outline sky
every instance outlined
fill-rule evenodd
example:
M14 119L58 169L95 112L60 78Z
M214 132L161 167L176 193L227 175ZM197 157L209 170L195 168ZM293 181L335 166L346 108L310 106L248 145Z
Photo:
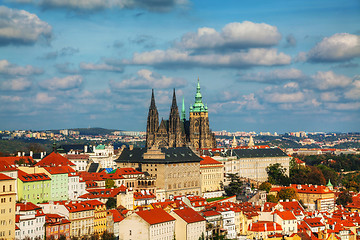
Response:
M213 130L269 132L283 133L293 131L360 132L360 1L356 0L310 0L294 1L282 0L272 1L230 0L226 1L172 0L1 0L0 5L0 130L14 130L19 129L38 130L99 127L124 130L145 131L151 92L153 88L160 118L168 119L170 111L172 92L175 87L179 109L184 96L188 117L190 105L194 104L197 81L199 77L204 104L208 105L210 126Z

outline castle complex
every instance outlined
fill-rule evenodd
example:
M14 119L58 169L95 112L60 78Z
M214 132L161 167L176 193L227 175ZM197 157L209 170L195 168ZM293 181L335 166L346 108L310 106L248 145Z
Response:
M157 147L178 147L191 146L195 148L214 148L216 145L215 136L211 131L209 126L208 111L208 107L203 105L200 89L200 84L198 79L197 88L195 98L195 103L190 108L190 113L189 120L186 120L186 115L185 111L184 98L182 104L181 119L180 117L176 99L175 89L174 88L172 103L170 110L169 120L161 120L159 125L159 117L155 102L154 91L152 93L147 122L146 139L146 147L149 148L154 145Z

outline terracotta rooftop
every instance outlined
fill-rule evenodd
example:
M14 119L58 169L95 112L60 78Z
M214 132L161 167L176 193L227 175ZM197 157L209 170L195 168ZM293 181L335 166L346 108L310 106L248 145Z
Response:
M42 160L35 164L35 166L47 167L56 166L77 166L69 160L58 153L54 152L51 152L51 153L42 159Z
M248 228L249 231L258 232L267 232L272 231L270 232L277 231L282 231L282 227L278 223L269 221L257 221L259 222L251 223Z
M138 215L147 222L151 225L161 223L172 221L175 221L175 218L174 218L164 210L160 208L155 208L157 209L153 209L136 212L137 216Z
M16 180L2 173L0 173L0 180Z
M206 156L202 156L200 157L204 160L200 161L200 166L203 167L205 166L203 165L219 165L219 167L222 167L222 163L210 157Z
M45 173L41 173L29 174L21 170L18 170L18 179L19 179L23 182L41 181L51 180L51 178L47 175Z
M182 209L174 210L174 214L175 213L185 221L188 223L200 222L201 221L206 221L206 219L194 210L191 208L184 208Z

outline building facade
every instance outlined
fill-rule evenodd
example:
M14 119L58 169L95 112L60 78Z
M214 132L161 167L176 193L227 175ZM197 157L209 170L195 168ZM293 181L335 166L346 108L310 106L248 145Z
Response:
M154 145L151 149L141 148L132 148L134 149L125 148L117 160L116 161L119 168L132 166L141 172L147 172L152 177L156 177L156 194L158 199L166 198L177 195L186 195L190 194L199 195L201 194L200 178L200 162L202 159L195 154L189 147L165 148L158 149Z
M210 129L208 115L208 108L203 104L199 80L198 83L195 99L195 103L190 108L190 113L189 120L186 119L184 100L182 105L181 118L180 117L176 99L175 89L174 88L172 103L170 110L169 120L161 120L159 125L159 116L155 102L154 91L152 91L152 94L147 121L146 142L146 147L149 148L155 145L159 147L183 147L189 145L193 146L195 148L212 148L216 146L215 136Z
M16 183L15 185L16 180L4 174L0 173L0 210L1 214L0 221L0 239L15 239L15 212L16 194L15 189Z

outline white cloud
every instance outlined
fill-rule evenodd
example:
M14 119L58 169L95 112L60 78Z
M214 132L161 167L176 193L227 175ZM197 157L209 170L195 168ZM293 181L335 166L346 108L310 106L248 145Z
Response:
M55 77L51 79L45 80L39 83L42 88L50 90L68 90L80 87L83 81L83 77L79 75L70 75L72 76L67 76L63 78L59 78Z
M350 99L351 99L355 100L360 99L360 80L360 76L357 76L352 84L351 89L349 91L345 92L345 98ZM359 80L357 80L358 78Z
M339 96L336 93L332 92L323 92L325 93L321 93L320 96L321 100L328 102L335 102L339 100Z
M20 102L24 99L21 97L17 96L13 96L3 95L5 96L0 96L1 101L4 102Z
M347 33L337 33L330 37L325 38L314 47L307 53L307 57L308 61L319 62L328 62L347 61L360 56L360 36Z
M28 75L39 74L43 73L43 70L36 68L35 68L32 66L28 65L24 67L18 66L16 64L12 64L7 60L0 60L0 74L13 75L26 76Z
M305 76L302 71L297 69L292 68L290 69L276 69L269 72L261 72L251 73L245 74L240 76L239 81L250 81L261 82L272 83L270 82L276 83L280 81L293 80L299 80L305 78Z
M265 95L264 97L268 102L275 103L295 103L300 102L304 100L304 95L302 92L288 93L278 93L274 92L276 93L270 93Z
M276 27L263 23L256 23L245 21L241 23L235 22L225 25L221 32L217 32L215 29L206 27L200 28L194 33L188 33L183 36L180 42L176 44L179 47L187 49L222 49L226 48L233 49L238 49L256 47L267 47L275 45L281 40L281 36Z
M264 66L283 65L290 64L291 60L291 57L283 53L278 53L276 49L253 48L246 51L221 54L215 54L194 55L189 51L181 51L176 49L160 50L156 50L148 52L139 53L135 53L131 61L125 61L125 63L141 65L151 65L160 67L163 66L170 66L180 68L185 67L195 67L199 66L206 67L239 67Z
M38 41L42 37L46 39L46 40L50 40L52 36L52 28L49 24L45 22L40 20L37 15L28 12L24 10L11 9L4 6L0 6L0 45L19 44L32 44Z
M84 70L93 71L108 71L119 72L123 72L123 68L121 66L117 66L106 63L95 64L91 63L86 63L82 62L81 64L80 62L80 68Z
M187 84L186 80L179 78L166 77L146 69L142 69L137 72L137 76L129 79L126 79L120 82L111 81L110 86L117 89L123 89L136 88L140 89L149 88L168 88L183 87Z
M347 103L329 103L325 106L329 109L340 110L344 111L353 110L359 110L360 108L360 102L351 102Z
M28 89L32 86L32 82L25 78L15 78L17 79L12 79L4 81L5 82L0 83L0 89L2 90L19 91L23 91Z
M44 104L53 102L53 101L57 98L53 96L49 96L48 93L40 92L39 94L38 92L35 98L35 100L37 103L41 103Z
M346 87L350 85L352 81L352 79L346 76L342 75L338 75L336 74L332 71L324 72L320 72L320 71L316 73L317 74L311 76L313 80L314 87L320 90L325 90L338 88L342 88Z

